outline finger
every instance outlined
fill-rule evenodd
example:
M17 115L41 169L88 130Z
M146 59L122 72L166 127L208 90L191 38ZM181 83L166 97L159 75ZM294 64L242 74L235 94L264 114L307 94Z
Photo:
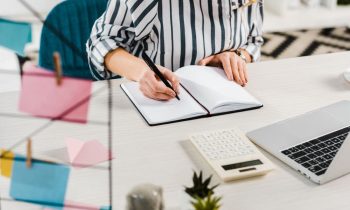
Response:
M157 80L155 77L152 77L147 80L148 85L154 94L155 93L163 93L168 95L172 97L175 97L176 95L174 91L167 87L165 85L162 81Z
M152 91L146 82L144 86L139 85L141 86L139 88L140 90L143 94L145 97L157 100L154 95L153 93L152 95Z
M156 74L155 76L154 72L147 74L144 79L146 86L147 84L147 89L152 90L150 91L155 92L155 85L157 84L158 80L156 78Z
M246 83L248 83L248 77L247 64L244 62L243 66L244 70L244 72Z
M171 82L172 89L174 89L176 93L179 93L179 89L180 83L178 77L170 70L162 66L158 66L161 72L167 80Z
M154 89L155 87L154 91L155 89L155 93L159 93L166 94L172 97L175 97L176 95L176 93L171 89L165 86L162 82L158 81L156 85L155 83Z
M154 72L150 72L152 73L148 73L147 76L146 74L144 79L143 79L148 88L149 89L153 91L154 93L155 91L155 84L159 81L156 78L156 74L155 76Z
M146 96L150 96L146 94L148 91L149 88L150 90L150 86L147 81L145 77L143 78L139 81L139 90Z
M174 90L178 93L179 92L179 88L180 84L178 77L172 72L171 71L166 69L163 73L166 79L170 81Z
M175 97L173 97L163 93L154 93L154 98L156 98L158 100L169 100L173 98Z
M140 86L140 89L145 96L152 99L159 100L168 100L172 98L175 98L171 96L163 93L158 93L153 90L152 87L147 84L144 86Z
M157 80L154 73L150 71L150 72L146 74L144 78L140 81L140 85L139 88L143 94L147 97L158 100L167 100L175 97L175 92L165 86L162 82ZM163 87L166 90L168 90L168 94L162 93L157 93L157 91L162 91ZM168 96L163 96L166 95Z
M238 65L238 70L239 76L242 82L242 86L245 86L246 82L244 72L243 61L237 61Z
M231 64L232 72L234 79L238 84L242 85L242 82L239 76L238 68L237 59L236 60L235 56L231 56L230 59Z
M229 56L223 56L223 54L220 58L220 61L222 65L226 75L229 80L232 81L233 79L232 68L231 70L230 60Z
M144 96L148 97L147 92L145 87L147 86L143 84L141 84L141 80L139 84L139 89L143 94Z
M156 100L168 100L172 98L172 97L169 96L169 95L158 93L153 92L152 90L148 89L149 90L144 90L144 92L143 92L146 97Z
M155 100L168 100L172 99L172 97L166 94L158 93L154 92L150 90L146 92L146 96Z
M205 66L206 65L209 63L210 63L210 62L213 58L215 56L211 56L207 57L199 61L198 64L199 65Z

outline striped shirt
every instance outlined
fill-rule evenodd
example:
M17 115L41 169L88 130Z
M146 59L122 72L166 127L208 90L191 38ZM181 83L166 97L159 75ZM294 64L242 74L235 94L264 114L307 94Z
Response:
M195 64L200 60L211 55L227 50L243 48L252 56L253 61L257 61L260 56L260 47L263 42L262 34L263 8L262 0L247 7L241 6L249 0L109 0L105 13L95 22L90 37L86 45L92 75L97 79L101 78L108 79L112 74L105 69L104 58L107 53L119 47L123 48L132 54L139 57L142 52L146 52L154 62L174 71L183 66Z

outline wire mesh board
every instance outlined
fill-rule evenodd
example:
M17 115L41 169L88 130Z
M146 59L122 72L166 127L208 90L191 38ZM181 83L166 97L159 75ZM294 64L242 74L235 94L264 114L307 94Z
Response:
M39 117L18 111L18 105L21 99L21 87L10 92L1 92L0 115L0 149L6 150L0 154L2 162L2 170L11 159L12 177L0 176L0 210L62 209L70 208L75 209L112 209L112 200L113 196L112 185L112 153L107 154L109 160L93 164L83 165L85 164L72 165L72 158L67 143L69 139L79 139L80 149L88 149L87 145L93 141L91 145L102 144L101 148L106 147L108 151L112 151L112 102L112 86L110 80L93 84L90 94L71 106L65 108L63 112L56 117ZM54 202L43 200L13 198L10 194L22 193L23 189L13 189L15 185L11 178L18 177L19 162L28 161L28 138L32 143L30 152L32 168L28 167L28 174L21 174L23 183L16 183L24 186L27 182L34 181L28 178L31 174L30 170L35 171L39 169L39 164L49 166L61 166L69 171L67 178L67 186L64 193L64 202ZM27 10L64 43L75 53L80 56L76 46L60 33L60 30L45 22L40 15L28 1L18 0ZM0 69L0 74L18 78L23 88L23 78L26 74L22 69L25 58L18 56L18 68L12 69ZM89 105L86 122L71 122L61 120L67 115L76 111L88 103ZM40 180L43 184L38 189L45 187L54 191L54 187L47 176ZM9 153L13 153L15 157L7 157ZM47 79L42 75L35 75L43 78ZM53 178L57 178L55 174L51 174ZM80 154L77 150L77 160ZM91 110L98 110L98 112L91 112ZM25 157L23 159L17 157ZM49 195L41 195L44 197Z
M0 136L1 147L7 150L11 150L14 154L26 155L26 140L30 137L33 142L33 159L45 160L66 165L70 167L70 172L65 201L74 203L78 207L82 204L89 204L93 206L111 206L110 198L112 197L110 178L112 171L112 165L111 161L104 162L96 165L82 168L72 167L69 163L66 147L66 141L67 137L79 139L83 141L93 140L94 139L99 140L101 144L107 146L110 151L112 148L112 137L110 134L111 119L109 110L111 106L105 101L106 109L99 112L98 116L103 116L108 118L104 121L90 116L86 124L81 124L41 118L35 118L29 115L4 111L7 114L0 114L3 123L0 126L2 133ZM42 209L43 204L39 202L34 205L30 203L25 204L21 201L17 201L9 196L10 186L11 180L5 177L1 177L0 197L0 203L1 209ZM91 99L91 103L101 103L99 96L108 95L109 89L106 81L106 83L99 95L92 94ZM45 205L49 210L50 204L46 203ZM12 99L11 104L15 103ZM104 100L108 99L107 96Z

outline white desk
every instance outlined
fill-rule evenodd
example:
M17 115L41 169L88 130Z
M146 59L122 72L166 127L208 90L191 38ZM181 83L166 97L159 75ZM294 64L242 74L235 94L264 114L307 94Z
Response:
M167 210L179 209L186 201L183 195L183 185L191 184L192 170L203 169L207 175L213 173L202 159L188 143L187 137L190 133L213 129L228 128L234 125L246 131L295 115L344 99L350 99L350 85L342 79L341 74L350 64L350 52L266 62L249 65L249 84L247 89L264 103L264 108L246 112L153 127L148 126L119 87L120 80L113 81L114 96L113 117L113 151L116 158L113 162L113 209L121 210L125 209L126 195L131 188L140 183L149 182L163 186ZM276 169L266 176L228 183L222 183L216 191L218 195L223 195L223 206L221 210L253 210L262 209L273 210L316 209L320 210L333 209L349 209L350 203L348 199L350 195L350 175L322 186L315 185L276 159L266 154L276 165ZM78 137L87 140L96 138L107 144L107 128L100 125L82 125L62 122L58 122L34 137L34 156L64 147L64 138L68 136ZM104 170L85 169L72 171L74 175L70 183L67 196L70 200L79 201L104 205L108 203L108 174ZM16 140L47 120L39 119L20 120L17 124L15 119L1 118L1 122L10 122L0 124L0 146L9 146ZM106 120L106 91L103 95L92 99L89 119L96 121ZM17 94L11 93L1 94L3 100L0 104L0 112L16 113ZM12 207L9 209L40 209L29 205L24 208L22 203L17 205L12 202L2 201L2 207ZM2 197L7 192L1 181L0 192ZM21 145L15 152L23 152L26 145ZM103 86L104 82L98 82L94 86ZM220 182L214 175L214 183Z
M114 176L114 188L116 192L114 203L116 209L123 209L125 205L125 195L131 187L138 183L149 182L161 185L164 189L166 206L170 209L177 209L184 200L182 196L183 192L183 185L191 184L192 170L205 169L206 173L212 173L200 157L188 143L187 137L188 133L204 131L211 129L227 128L234 125L246 131L295 115L344 99L350 99L350 86L339 76L350 64L350 52L335 54L265 62L249 65L249 84L247 89L264 103L264 108L257 110L161 126L149 127L122 92L118 89L116 84L114 119L114 145L116 157ZM267 156L277 165L276 170L264 177L254 178L221 185L217 191L218 195L223 195L223 205L222 210L249 210L266 209L271 210L320 209L350 209L350 175L322 186L315 185L273 157Z

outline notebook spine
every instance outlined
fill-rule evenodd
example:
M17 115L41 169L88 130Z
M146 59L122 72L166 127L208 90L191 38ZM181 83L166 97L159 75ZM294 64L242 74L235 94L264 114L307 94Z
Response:
M207 112L207 116L210 116L210 111L201 103L184 87L180 82L180 84L183 88L196 102Z

